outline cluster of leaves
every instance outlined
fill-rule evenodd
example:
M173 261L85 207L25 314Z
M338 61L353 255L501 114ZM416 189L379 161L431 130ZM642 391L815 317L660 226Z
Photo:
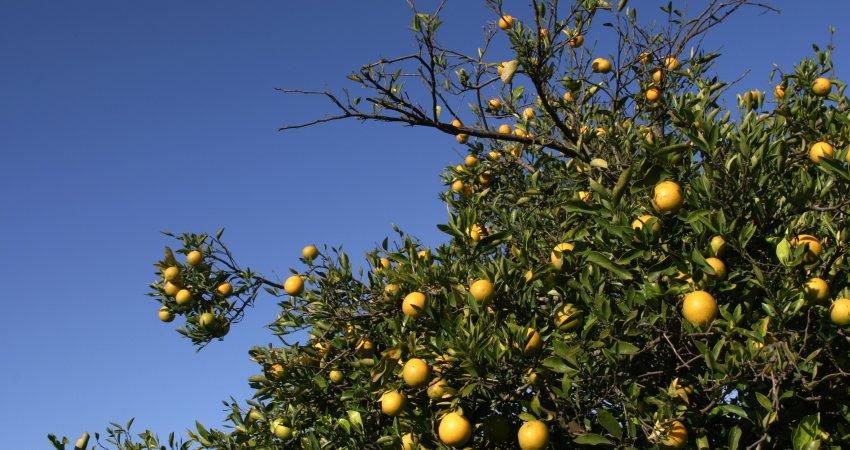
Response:
M280 299L280 314L270 326L282 345L251 348L250 355L262 370L248 380L256 395L245 405L227 403L230 430L208 430L199 424L188 438L202 448L368 448L400 445L445 448L437 427L446 413L461 412L473 426L468 445L478 448L516 448L516 429L531 420L545 423L553 449L590 445L621 448L681 447L687 443L698 448L839 448L850 439L848 320L836 320L829 300L850 297L850 195L850 117L844 83L832 78L829 93L813 90L814 82L832 71L829 47L780 76L771 102L758 90L740 94L735 112L723 108L721 99L731 86L709 75L716 54L695 49L683 55L686 46L747 1L714 3L693 19L667 4L668 28L658 31L638 25L634 8L611 8L598 1L577 1L562 16L555 1L534 3L532 21L512 19L504 31L517 59L498 63L485 62L486 46L473 58L441 48L433 37L440 26L437 15L414 11L413 30L420 48L415 55L366 66L350 80L375 91L375 96L346 103L325 92L345 117L427 126L455 136L469 151L465 161L443 172L448 221L438 226L448 241L431 250L401 231L366 256L370 268L356 272L346 254L334 248L303 256L298 274L309 288L293 290L238 266L218 236L181 235L182 253L201 250L205 263L181 267L181 282L199 301L178 308L158 281L152 285L155 298L187 321L183 332L199 346L222 334L221 325L237 320L262 288ZM601 28L615 31L619 42L609 72L590 62L597 54L576 41ZM684 317L681 297L698 290L710 294L718 306L705 322ZM653 188L665 180L682 187L681 207L666 210L653 203ZM411 386L401 376L406 361L420 359L430 366L429 383ZM382 411L381 396L398 390L407 401L400 413ZM201 313L215 310L218 329L199 326ZM828 142L834 152L813 158L810 150L815 142ZM494 290L484 301L472 285L486 279ZM404 73L417 73L424 91L404 85ZM217 285L234 282L233 298L216 295ZM814 278L825 281L825 293L813 294L808 283ZM469 114L455 114L456 103L470 96ZM489 2L498 19L507 17L500 2ZM168 250L160 270L178 264ZM413 101L416 92L426 92L427 107ZM687 439L671 438L677 426L687 430ZM410 293L422 293L425 302L410 304ZM608 21L594 29L594 19L604 14ZM440 121L444 109L457 120ZM486 42L499 34L488 29Z

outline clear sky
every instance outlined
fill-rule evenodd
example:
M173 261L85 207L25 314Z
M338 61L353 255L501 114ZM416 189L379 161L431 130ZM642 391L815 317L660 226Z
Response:
M0 271L5 279L0 301L0 448L47 449L47 432L74 435L133 417L163 435L171 430L182 431L196 420L215 425L221 420L221 399L249 397L248 376L258 370L247 358L247 347L272 341L263 325L275 317L275 302L267 296L226 339L198 353L169 326L156 320L156 304L144 294L164 245L171 243L157 231L212 231L222 226L240 261L271 276L297 264L298 250L307 243L341 244L356 258L391 233L391 222L433 244L442 239L434 225L444 220L446 210L437 200L440 170L464 152L451 137L398 126L349 122L278 134L278 125L317 117L329 111L323 103L279 96L273 87L338 88L345 85L345 74L367 61L410 51L409 12L403 2L300 1L276 2L120 2L100 0L72 2L0 0ZM726 80L751 70L738 89L768 89L767 76L773 63L786 67L811 52L810 43L827 41L827 26L838 25L836 65L839 73L850 79L849 31L841 25L850 14L850 1L777 1L781 15L744 12L717 30L708 43L725 51L717 69ZM453 0L447 6L442 41L473 53L483 24L492 17L478 0ZM508 7L527 14L526 2L508 1ZM590 35L589 44L606 36Z

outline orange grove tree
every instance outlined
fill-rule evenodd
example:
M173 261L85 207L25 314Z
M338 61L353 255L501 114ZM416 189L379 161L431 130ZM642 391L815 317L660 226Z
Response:
M286 280L269 279L240 264L218 234L166 234L177 241L174 252L167 247L150 288L162 322L183 321L178 331L199 348L224 337L261 294L278 298L281 311L269 326L279 344L254 347L249 353L259 372L248 380L255 392L251 400L227 402L226 424L212 429L199 424L182 438L130 433L130 426L114 424L90 442L122 449L191 448L239 449L492 448L720 448L741 449L845 447L850 439L850 333L850 219L850 112L844 84L833 75L830 45L787 71L773 70L774 92L745 91L730 112L720 99L733 87L710 74L717 54L700 46L706 33L740 8L772 8L749 0L712 0L693 14L664 1L662 21L644 25L628 2L532 0L530 11L507 11L500 0L487 0L493 17L474 56L445 47L437 41L442 5L423 13L411 1L414 52L368 64L347 77L361 93L280 89L285 94L323 97L334 111L330 116L281 128L289 130L347 118L427 127L451 136L468 151L464 160L443 171L446 242L430 250L402 230L366 255L369 270L355 270L346 254L336 248L307 246ZM595 33L616 36L614 51L603 54L590 46ZM488 50L501 39L512 51L511 60L493 61ZM64 449L69 439L49 436L56 449ZM86 433L74 446L89 448Z

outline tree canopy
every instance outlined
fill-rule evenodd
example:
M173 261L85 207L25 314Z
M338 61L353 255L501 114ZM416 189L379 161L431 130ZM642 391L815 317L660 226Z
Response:
M695 12L664 2L662 23L642 24L636 11L650 6L592 0L532 0L529 11L510 11L498 0L487 0L493 15L477 52L469 56L439 43L442 5L425 13L411 3L414 52L365 65L348 76L355 89L338 92L280 89L286 95L311 95L327 100L333 114L280 129L288 130L348 119L422 126L447 134L447 145L463 145L468 155L443 171L446 242L431 249L401 230L366 255L363 270L338 248L306 246L288 278L277 280L260 275L240 263L218 233L165 234L176 241L158 262L150 293L163 322L182 321L177 331L200 348L226 336L261 294L277 298L281 311L268 326L279 342L249 349L259 371L248 380L255 393L252 399L226 401L225 425L212 428L199 424L183 438L132 434L129 425L112 424L96 441L122 449L412 448L721 448L742 449L843 447L850 438L848 327L850 323L850 195L850 111L844 85L834 74L829 45L790 69L773 71L774 91L744 90L729 109L723 101L736 86L711 74L719 53L701 46L706 33L741 8L771 8L748 0L711 1ZM600 32L616 36L616 50L602 55L590 44ZM507 40L514 57L494 62L487 53L495 40ZM49 436L58 450L69 441ZM89 447L87 434L77 448Z

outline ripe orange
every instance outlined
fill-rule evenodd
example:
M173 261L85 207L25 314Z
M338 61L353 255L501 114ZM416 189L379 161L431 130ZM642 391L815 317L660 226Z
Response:
M715 271L715 275L709 277L714 279L721 280L725 278L727 272L725 264L719 259L714 257L706 258L706 261L711 268Z
M159 320L160 320L167 323L173 321L175 316L174 315L167 307L163 306L159 309L158 314Z
M829 143L821 141L816 143L812 145L809 152L809 159L815 163L819 163L821 158L825 156L832 158L834 154L834 148Z
M791 244L794 246L803 245L807 245L807 251L803 257L803 262L810 264L818 260L822 250L820 242L816 237L808 234L802 234L792 239Z
M661 82L663 78L664 77L663 72L661 69L657 69L653 71L651 76L653 81L656 83L661 83Z
M593 72L602 73L608 73L611 69L611 62L604 58L595 58L591 63L591 68Z
M680 421L676 420L670 425L664 438L660 442L661 447L667 449L677 449L682 448L687 444L688 436L687 428Z
M464 187L464 183L460 180L456 180L451 184L451 189L453 192L460 193L463 191Z
M268 373L272 379L277 380L281 378L284 372L284 367L279 363L273 363L268 370Z
M818 96L825 96L829 94L831 90L831 83L829 79L823 77L819 77L814 80L811 87L814 94Z
M592 193L588 191L578 191L578 196L581 201L585 203L588 203L592 198Z
M638 61L642 64L648 64L650 59L650 53L646 52L641 52L638 56Z
M381 407L381 411L388 416L395 417L401 413L406 403L406 398L403 394L396 390L392 390L384 393L380 399Z
M495 162L499 160L501 155L498 152L494 151L490 151L489 153L488 151L487 157L489 160Z
M570 331L580 326L582 319L582 312L572 304L567 303L556 312L555 323L558 328L562 331Z
M501 109L502 105L501 100L497 98L491 98L488 102L488 104L489 108L493 110L497 110Z
M510 125L506 124L503 124L499 126L497 131L502 134L509 134L511 133L511 129Z
M575 248L574 244L570 243L558 243L554 248L550 255L550 261L553 267L559 270L563 267L564 259L564 254L570 252Z
M472 434L472 427L468 420L463 416L456 412L451 412L443 417L440 422L438 428L438 435L443 444L451 447L464 445L470 438Z
M570 47L572 48L576 48L582 46L584 42L584 36L580 34L577 34L569 39L567 42Z
M419 318L423 314L423 310L425 306L426 300L425 294L421 292L411 292L403 299L402 310L404 314L412 318Z
M485 236L484 229L481 225L477 224L473 224L468 231L468 233L471 239L476 242L480 240Z
M355 352L358 357L363 358L369 358L373 356L375 348L374 347L374 343L370 340L361 338L355 345Z
M532 420L524 423L520 428L517 435L518 443L521 450L539 450L544 448L548 445L549 435L548 429L544 423L538 420Z
M402 450L407 450L420 449L423 448L419 446L419 439L411 433L405 433L401 438L401 444Z
M658 219L651 215L641 215L631 223L632 229L637 230L642 230L644 225L652 222L651 226L651 230L652 234L657 234L661 229L661 225Z
M652 205L656 211L663 213L676 211L682 206L683 198L680 186L676 183L669 180L658 183L653 190L653 197L651 201Z
M528 107L523 110L522 114L523 120L524 118L527 122L528 121L532 120L535 116L535 112L534 111L531 107Z
M303 258L309 261L313 260L318 254L319 252L315 245L308 245L302 248L301 254Z
M718 309L715 299L707 292L701 290L688 293L685 295L682 308L683 314L686 320L697 326L703 326L713 321L717 314Z
M535 354L541 350L543 346L543 342L541 337L538 331L534 329L529 327L526 332L525 344L523 348L523 354L526 356L531 356Z
M478 182L483 186L485 187L489 186L491 179L492 174L488 171L480 174L478 178Z
M514 22L514 18L512 16L508 15L504 15L499 19L498 23L498 27L503 30L506 30L512 27Z
M384 269L388 269L391 265L390 259L383 257L379 260L380 267Z
M229 282L225 282L221 284L216 289L218 294L223 297L228 297L232 292L232 286Z
M468 142L468 138L469 138L468 134L461 133L456 135L456 142L460 144L464 144Z
M464 162L467 167L472 167L476 165L478 163L478 159L473 155L467 155Z
M451 120L451 125L456 128L459 128L463 126L462 122L459 119L455 118Z
M846 298L842 298L834 300L830 307L830 318L833 324L842 326L850 324L850 299Z
M821 302L827 298L829 293L828 284L822 278L814 277L809 279L804 286L804 293L807 300L811 302Z
M186 263L191 266L196 266L202 262L203 256L201 252L197 250L193 250L187 254L186 259Z
M293 296L297 296L302 294L304 290L304 283L302 277L299 275L292 275L285 280L284 287L284 291L289 295Z
M564 93L562 97L563 101L568 103L573 101L574 100L573 96L571 92L568 91Z
M331 370L329 373L329 379L332 383L336 383L340 382L343 378L343 374L341 371L337 370Z
M403 367L402 374L402 378L408 386L414 387L418 387L424 384L428 381L430 370L428 364L423 360L418 358L414 358L407 361Z
M169 281L166 281L164 285L163 290L165 294L172 297L176 295L179 291L181 289L176 285Z
M292 435L292 429L284 425L283 421L279 419L275 419L270 425L270 430L274 436L280 439L285 440L289 439Z
M723 237L719 235L714 235L711 239L709 244L715 257L722 257L725 252L726 248L726 243Z
M655 87L650 87L650 88L646 90L645 95L646 100L651 103L652 103L658 100L661 94L661 92L659 88Z
M187 305L191 303L193 299L191 293L185 289L180 289L175 296L176 303L181 306Z
M199 317L198 322L200 327L207 329L213 328L216 324L217 321L215 315L210 312L203 312Z
M446 392L448 387L444 379L440 378L437 378L430 383L427 389L427 396L433 400L437 400L441 399Z
M490 301L493 297L495 293L492 283L488 280L484 279L474 281L470 286L469 292L477 302L482 303Z
M667 70L672 71L678 69L680 65L679 61L674 57L673 56L669 56L664 59L664 66Z
M394 298L399 294L401 289L399 288L401 287L396 284L390 283L385 286L383 290L384 296L388 298Z
M776 85L774 88L774 96L776 99L780 99L784 98L785 92L785 88L781 85Z
M163 278L167 281L175 281L179 275L180 271L177 266L171 266L167 268L162 272Z

